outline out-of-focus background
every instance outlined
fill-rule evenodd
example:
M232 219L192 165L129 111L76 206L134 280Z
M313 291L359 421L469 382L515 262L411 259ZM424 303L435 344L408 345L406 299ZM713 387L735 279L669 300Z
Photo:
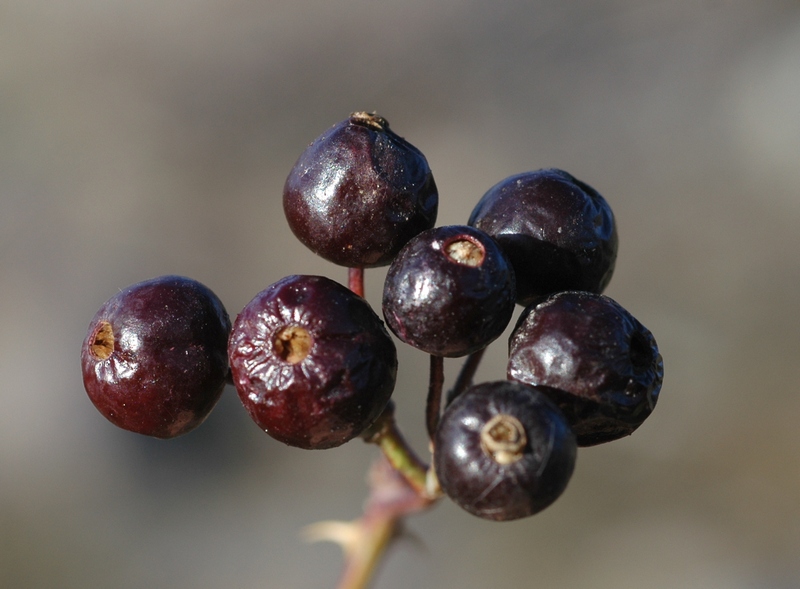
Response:
M439 224L463 223L482 192L508 175L542 167L561 167L600 190L615 209L621 239L616 274L607 291L655 333L665 360L666 377L657 411L630 439L581 451L569 489L551 508L533 518L504 525L478 520L448 502L408 521L408 535L396 545L381 571L375 588L435 587L664 588L786 589L800 586L800 310L800 3L787 0L422 1L399 2L198 0L184 1L10 0L0 7L0 584L9 588L333 588L341 560L336 545L303 543L299 530L318 519L357 517L367 491L363 475L377 451L358 441L324 453L293 450L271 440L250 422L231 387L203 427L174 441L154 441L116 429L95 411L82 389L78 352L90 318L105 300L129 284L169 272L191 276L213 288L234 316L258 291L289 273L321 273L345 281L345 271L317 259L294 240L283 219L280 191L288 171L306 144L354 110L376 110L427 156L441 192ZM401 424L421 453L426 450L422 417L427 358L403 346L396 400ZM504 377L503 338L491 347L479 379ZM367 273L368 299L378 304L384 269ZM458 360L447 362L448 378L460 367Z

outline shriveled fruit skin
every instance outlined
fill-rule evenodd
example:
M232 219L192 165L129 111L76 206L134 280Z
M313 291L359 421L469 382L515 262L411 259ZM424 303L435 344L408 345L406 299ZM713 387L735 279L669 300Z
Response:
M618 239L614 215L606 200L592 187L560 169L541 169L508 177L488 190L471 213L468 224L480 228L499 241L511 261L517 277L517 302L525 307L544 295L564 290L581 290L601 293L613 275L618 247Z
M361 434L380 414L388 402L394 389L397 367L396 348L382 322L366 301L335 281L321 276L292 275L278 281L257 295L241 312L234 323L229 343L229 355L233 380L242 403L257 425L275 439L299 448L320 449L338 446Z
M497 243L482 231L468 226L453 225L434 228L415 237L401 251L392 263L385 279L382 305L384 317L391 330L404 342L428 353L446 357L464 356L483 348L500 336L510 321L515 305L514 275L511 266ZM474 249L477 260L470 261L470 254L459 249L459 243ZM455 247L454 256L466 256L466 263L458 263L448 252L449 247Z
M663 361L652 333L618 303L607 296L584 292L568 291L553 295L538 305L531 305L521 316L509 340L508 378L531 384L551 387L548 394L566 415L575 433L580 446L591 446L629 435L651 414L657 402L663 379Z
M107 301L97 312L90 325L81 353L84 386L91 400L100 412L114 424L126 430L160 438L172 438L194 429L206 418L220 397L228 372L226 346L231 324L225 308L213 292L199 282L179 276L164 276L130 286Z
M564 416L543 392L543 387L535 387L512 381L497 381L475 385L456 398L443 414L434 439L434 465L437 478L445 494L465 510L484 519L502 521L517 519L533 515L550 505L563 493L574 470L577 448L574 436ZM482 442L486 427L499 416L510 416L522 426L525 438L516 460L496 460Z
M427 160L419 150L391 130L386 120L373 114L360 112L334 126L309 145L296 162L285 183L283 194L283 208L290 227L297 238L315 253L336 264L348 267L374 267L387 265L409 239L424 230L434 226L438 210L438 191Z

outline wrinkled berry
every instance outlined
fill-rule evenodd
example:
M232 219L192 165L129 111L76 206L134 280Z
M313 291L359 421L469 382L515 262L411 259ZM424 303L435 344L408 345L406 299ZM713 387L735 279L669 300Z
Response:
M500 381L479 384L470 388L449 405L442 416L434 441L434 467L439 482L446 495L470 513L489 520L504 521L530 516L549 506L562 494L574 470L577 449L574 436L561 412L543 393L541 388L510 381Z
M334 263L349 267L371 267L387 265L408 240L422 231L434 226L438 208L438 192L426 159L420 151L390 130L387 120L373 114L358 112L329 130L313 142L301 155L288 176L284 187L283 206L290 227L299 240L317 254Z
M383 313L388 326L402 341L431 354L448 357L463 356L485 347L503 332L513 314L515 295L513 270L498 244L482 231L468 226L445 226L426 231L411 240L393 261L386 276L383 294Z
M114 424L126 430L160 438L172 438L194 429L206 418L220 397L228 371L226 348L230 322L222 303L209 289L194 280L177 276L164 276L130 286L107 301L98 311L92 321L82 348L82 369L85 389L97 409Z
M508 369L508 378L532 384L552 387L548 393L564 413L572 426L580 446L589 446L613 440L630 434L650 415L656 404L663 379L663 362L653 335L624 308L608 297L592 293L578 292L564 292L553 295L540 304L527 309L520 318L510 338Z
M517 302L525 307L544 295L564 290L580 290L602 293L611 278L616 260L618 240L613 212L605 200L596 190L559 169L544 169L512 176L493 186L481 199L472 212L468 224L481 229L499 241L514 267L517 281Z
M338 446L357 436L376 419L388 402L395 384L397 361L394 343L378 317L366 301L335 281L319 276L289 276L275 283L257 295L238 315L230 335L229 352L232 376L241 401L257 425L277 440L299 448L318 449Z

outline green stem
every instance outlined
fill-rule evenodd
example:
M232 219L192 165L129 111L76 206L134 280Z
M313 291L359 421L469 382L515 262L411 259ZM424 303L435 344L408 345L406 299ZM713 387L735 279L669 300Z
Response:
M370 495L361 518L351 522L320 522L307 529L307 536L313 540L331 540L341 545L345 554L345 567L336 589L367 589L386 551L396 537L405 516L433 507L441 495L438 489L430 490L428 483L428 467L415 454L403 437L394 420L393 407L391 403L376 422L361 436L366 442L378 445L382 452L382 457L374 463L370 471Z
M366 589L374 576L383 556L393 540L397 538L402 521L406 516L426 509L432 506L436 500L421 496L393 467L384 457L373 463L370 473L371 492L362 517L353 522L323 522L317 525L316 532L317 539L332 539L342 544L346 555L345 566L336 589Z
M366 514L360 521L360 539L347 556L346 564L338 585L337 589L366 589L374 576L381 558L396 533L396 528L399 523L399 517L370 517Z
M390 403L378 419L362 436L365 441L378 445L391 466L400 473L412 488L421 496L427 496L427 479L428 465L419 458L407 442L398 428L394 416L393 405Z

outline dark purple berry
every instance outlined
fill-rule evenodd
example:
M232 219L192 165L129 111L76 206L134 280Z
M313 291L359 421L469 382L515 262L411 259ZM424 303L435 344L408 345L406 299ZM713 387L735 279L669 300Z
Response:
M388 122L375 114L357 112L319 137L303 152L290 173L284 186L283 205L290 228L302 243L327 260L346 267L371 267L387 265L410 238L435 224L438 207L438 192L426 159L420 151L390 130Z
M482 383L470 388L448 406L442 417L434 439L434 467L440 485L445 494L470 513L489 520L504 521L530 516L549 506L562 494L574 470L577 449L574 436L562 414L540 388L510 381Z
M194 429L206 418L220 397L228 373L227 348L230 321L222 304L213 292L194 280L177 276L164 276L130 286L107 301L98 311L92 321L82 348L82 366L84 386L91 400L100 412L114 424L126 430L160 438L172 438Z
M650 415L656 405L663 378L663 362L653 335L622 306L606 296L582 292L564 292L553 295L540 304L529 308L521 317L510 338L508 378L528 383L553 387L547 392L564 413L572 426L580 446L590 446L628 436Z
M257 425L274 438L292 446L310 449L320 449L338 446L359 435L377 418L388 402L394 388L397 367L396 348L382 322L366 301L335 281L319 276L289 276L275 283L257 295L239 314L234 324L229 343L229 353L232 376L241 401Z
M525 307L544 295L564 290L603 291L610 280L614 269L617 252L618 240L614 217L609 205L596 190L559 169L544 169L512 176L493 186L481 199L471 214L468 224L481 229L499 241L514 267L517 281L517 302Z
M386 277L383 295L383 315L389 327L402 341L433 355L449 357L464 356L485 347L502 333L513 315L515 297L513 270L498 244L482 231L466 226L445 226L426 231L411 240L401 251L392 263Z

